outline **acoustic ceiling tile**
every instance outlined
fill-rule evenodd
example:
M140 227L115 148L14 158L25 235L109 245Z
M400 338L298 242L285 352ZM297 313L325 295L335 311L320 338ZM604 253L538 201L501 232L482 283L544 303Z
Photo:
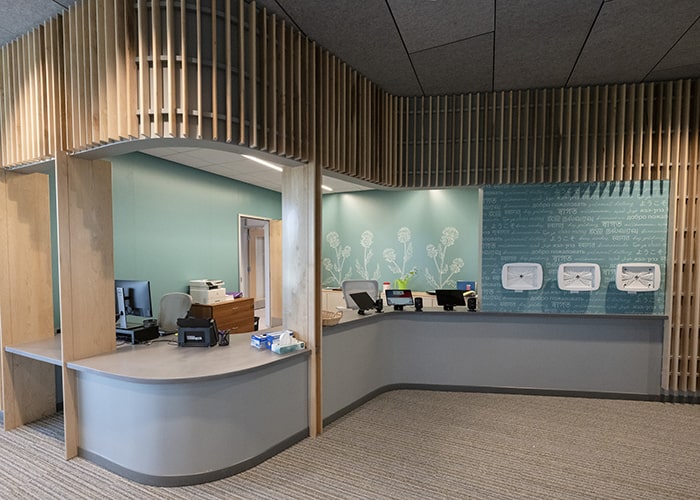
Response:
M497 2L496 19L494 85L496 90L554 87L560 87L565 85L589 30L600 6L600 0L527 0L515 2Z
M673 67L665 69L657 69L651 72L645 79L646 82L657 81L664 81L691 78L700 78L700 63Z
M352 67L389 92L400 95L414 95L421 93L402 42L390 12L384 0L361 0L350 2L329 2L325 0L308 0L301 2L294 0L277 0L303 32L308 33L312 39Z
M484 34L494 30L494 0L442 0L435 2L420 0L388 0L388 4L400 31L408 52L411 53Z
M611 2L605 2L568 83L573 86L582 85L642 81L672 47L676 42L700 16L700 3L696 0L616 0Z
M697 58L700 52L700 18L693 25L654 68L646 80L653 80L687 78L700 77L700 63Z
M490 91L492 86L493 34L490 33L463 41L419 52L411 55L412 60L423 89L426 95L441 95L462 93L465 88L475 91Z

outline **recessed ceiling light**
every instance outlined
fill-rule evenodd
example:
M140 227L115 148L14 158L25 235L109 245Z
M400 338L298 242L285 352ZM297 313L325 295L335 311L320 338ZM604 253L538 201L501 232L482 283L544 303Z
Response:
M281 172L283 171L283 167L280 166L262 159L249 155L244 154L240 156L263 165L275 170Z

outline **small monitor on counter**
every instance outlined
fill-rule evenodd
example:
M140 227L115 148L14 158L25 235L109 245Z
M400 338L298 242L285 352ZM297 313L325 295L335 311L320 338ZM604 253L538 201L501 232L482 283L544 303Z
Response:
M466 304L462 290L452 289L444 289L435 291L438 305L442 305L444 310L449 311L453 311L455 306L465 306Z
M399 289L388 289L385 291L387 306L393 306L395 310L403 310L403 306L411 306L414 304L411 290Z
M357 293L351 293L350 296L356 304L358 308L358 314L364 314L364 311L374 309L376 308L376 304L370 295L366 292L359 292Z

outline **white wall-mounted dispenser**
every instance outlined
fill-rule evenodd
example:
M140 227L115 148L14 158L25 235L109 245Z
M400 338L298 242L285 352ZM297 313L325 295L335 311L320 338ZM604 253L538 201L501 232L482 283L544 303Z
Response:
M622 263L617 265L616 274L616 286L618 290L625 291L629 293L646 292L653 292L659 289L661 280L660 267L658 264L650 263Z
M574 293L582 291L594 291L599 289L601 277L600 268L598 264L592 263L564 263L559 266L557 278L559 289Z
M503 265L502 270L502 285L504 289L518 291L533 290L537 290L542 287L543 279L543 275L542 266L538 263L508 263Z

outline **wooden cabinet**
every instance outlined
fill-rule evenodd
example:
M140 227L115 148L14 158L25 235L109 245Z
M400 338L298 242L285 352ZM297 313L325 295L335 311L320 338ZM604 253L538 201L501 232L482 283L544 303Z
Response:
M190 312L192 316L202 318L212 318L216 321L216 325L219 330L230 330L231 334L241 333L254 331L254 298L238 298L240 299L231 300L214 304L192 304Z

